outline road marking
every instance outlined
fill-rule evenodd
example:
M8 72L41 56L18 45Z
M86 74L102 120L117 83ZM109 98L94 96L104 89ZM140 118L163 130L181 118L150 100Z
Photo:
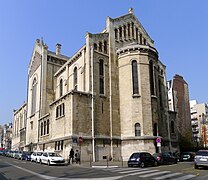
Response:
M175 176L183 174L181 173L171 173L173 174L169 174L162 176L154 178L152 179L157 180L161 180Z
M170 172L171 171L159 171L161 172L150 173L152 174L142 175L138 177L144 177L142 178L146 177L149 177L157 175L166 174Z
M185 175L187 176L178 177L180 178L172 179L173 180L185 180L190 179L194 177L196 177L196 175Z
M153 172L160 171L158 170L150 170L148 171L137 172L135 173L129 174L129 176L139 175Z
M140 171L144 172L148 172L153 170L147 169L138 169L136 170L132 170L119 172L117 173L127 173L138 172L142 172ZM153 171L155 171L154 169ZM158 170L157 169L157 171L158 171Z
M39 177L43 179L54 180L94 180L92 179L97 180L116 180L124 177L126 176L117 176L113 177L97 178L98 177L94 178L62 178L56 177L45 175L40 174L29 170L23 168L7 162L4 162L12 166L22 170L23 171L25 171Z
M92 166L92 168L117 168L119 166Z
M110 170L112 172L116 172L128 170L133 170L133 169L134 168L113 168L109 169L103 169L106 170ZM134 170L137 170L139 169L135 169L135 167Z

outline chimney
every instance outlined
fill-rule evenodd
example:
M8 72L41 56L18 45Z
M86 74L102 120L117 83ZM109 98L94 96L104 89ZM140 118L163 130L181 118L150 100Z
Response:
M61 44L57 43L56 46L56 55L60 55L61 51Z

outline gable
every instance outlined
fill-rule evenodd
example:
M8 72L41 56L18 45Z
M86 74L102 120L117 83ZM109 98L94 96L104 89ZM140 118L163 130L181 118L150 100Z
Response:
M132 35L135 37L131 39L133 40L137 40L139 41L140 36L142 36L146 43L151 46L153 47L154 46L154 42L148 34L142 25L136 17L132 12L128 12L130 13L123 16L113 19L111 19L113 26L113 27L116 32L114 33L118 32L118 35L120 32L124 33L124 30L127 35L129 28L132 33L132 29L134 29L134 33L137 33Z

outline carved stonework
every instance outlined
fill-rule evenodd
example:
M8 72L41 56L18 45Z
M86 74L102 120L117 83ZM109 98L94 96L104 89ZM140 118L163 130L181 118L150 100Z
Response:
M40 66L41 62L41 58L42 58L41 54L40 54L37 52L35 52L35 54L33 58L31 68L29 73L29 77L31 77L39 66Z

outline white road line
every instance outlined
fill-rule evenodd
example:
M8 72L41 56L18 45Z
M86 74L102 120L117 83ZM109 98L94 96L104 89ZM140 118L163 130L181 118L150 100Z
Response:
M138 176L140 177L144 177L142 178L146 177L149 177L157 175L166 174L171 172L169 171L159 171L161 172L157 172L149 174Z
M127 174L126 173L139 172L144 171L142 172L146 171L144 172L151 170L149 169L139 169L135 170L132 170L119 172L117 171L119 173L125 174L123 173Z
M92 179L97 180L115 180L125 177L125 176L108 177L102 178L61 178L50 176L40 174L26 169L15 165L13 164L11 164L7 162L6 163L12 166L27 172L43 179L54 180L94 180Z
M119 166L92 166L92 168L117 168Z
M173 179L171 180L185 180L190 179L194 177L196 177L196 175L187 175L185 176L184 176Z
M173 174L169 174L162 176L154 178L152 179L157 180L161 180L175 176L183 174L181 173L171 173Z
M131 168L112 168L110 169L103 169L105 170L109 170L113 172L116 172L130 170L139 170L137 169L133 168L135 169Z
M148 171L143 171L130 174L128 175L130 176L139 175L153 172L160 171L158 170L150 170Z

